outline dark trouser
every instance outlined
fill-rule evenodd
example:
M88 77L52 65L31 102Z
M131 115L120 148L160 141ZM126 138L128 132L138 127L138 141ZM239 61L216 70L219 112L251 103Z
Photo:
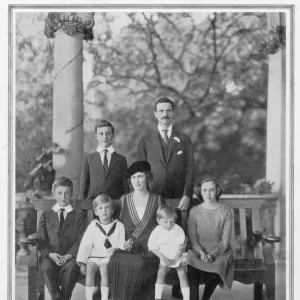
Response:
M51 259L47 257L48 258L42 258L40 264L40 270L44 281L46 285L51 296L52 300L71 300L72 292L75 286L78 277L80 273L80 269L76 262L75 257L71 258L70 260L66 262L64 266L60 267L55 264Z
M221 281L221 279L219 275L215 273L207 272L200 270L197 269L189 265L188 266L188 276L190 287L190 300L199 300L199 285L201 284L205 284L204 294L203 292L202 300L209 300L214 291L217 286Z

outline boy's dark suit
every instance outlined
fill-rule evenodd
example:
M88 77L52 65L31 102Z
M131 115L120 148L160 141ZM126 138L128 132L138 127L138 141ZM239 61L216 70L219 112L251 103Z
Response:
M147 160L151 165L151 169L153 174L154 180L149 183L150 192L161 195L166 198L181 198L185 196L192 198L193 192L195 171L192 147L192 144L189 136L179 132L173 127L169 141L168 152L165 159L163 149L163 141L158 130L153 131L141 137L138 146L138 156L139 160Z
M67 214L61 232L59 229L59 221L57 212L53 210L49 210L43 212L40 218L38 230L38 249L41 254L40 261L40 269L42 276L52 298L52 299L69 300L71 297L74 286L80 273L80 269L76 262L76 258L80 242L86 228L86 220L81 211L77 211L73 210ZM65 265L61 267L58 266L48 257L49 253L57 253L61 255L71 254L73 257L65 263ZM61 285L61 290L59 289L59 285Z
M125 175L127 168L127 162L125 157L115 152L112 153L107 173L105 173L104 167L101 160L99 152L96 151L86 156L83 166L81 177L80 188L80 192L79 199L93 199L99 195L103 193L107 194L113 199L119 199L123 195L129 192L129 188L126 180L125 179Z

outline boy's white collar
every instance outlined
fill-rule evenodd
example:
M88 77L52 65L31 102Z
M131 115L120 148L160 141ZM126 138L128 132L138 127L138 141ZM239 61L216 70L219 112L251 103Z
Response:
M65 207L62 207L57 204L57 203L51 208L56 212L57 212L61 209L63 209L61 208L65 209L66 212L69 213L73 210L73 208L70 204Z
M101 153L104 149L107 149L111 154L115 151L113 147L114 146L110 146L107 148L105 148L101 146L98 146L97 148L97 152Z

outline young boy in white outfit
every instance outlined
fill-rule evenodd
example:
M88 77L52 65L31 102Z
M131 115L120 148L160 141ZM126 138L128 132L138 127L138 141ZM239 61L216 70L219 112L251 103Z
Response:
M170 268L176 268L178 275L183 296L183 300L189 300L190 294L190 290L187 275L185 262L182 261L183 257L183 253L182 246L185 242L185 235L183 229L174 222L176 222L177 214L174 208L171 205L161 204L157 211L157 221L159 224L152 232L148 241L148 249L160 258L160 263L155 288L155 300L161 299L162 292L165 281L165 276L170 270Z
M101 300L108 300L109 287L108 271L107 269L110 258L117 248L124 249L123 246L125 242L125 232L124 225L118 220L113 220L112 216L115 208L113 201L107 194L102 194L94 199L93 204L94 213L97 217L89 225L81 241L76 261L80 267L80 272L86 276L85 283L85 288L86 300L92 300L95 286L95 275L98 269L100 270L101 280Z

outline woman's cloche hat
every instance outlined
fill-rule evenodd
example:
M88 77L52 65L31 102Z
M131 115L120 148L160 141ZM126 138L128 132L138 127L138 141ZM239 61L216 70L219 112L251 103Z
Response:
M126 179L128 179L133 175L138 172L151 172L151 165L146 161L135 161L127 170L126 175Z

